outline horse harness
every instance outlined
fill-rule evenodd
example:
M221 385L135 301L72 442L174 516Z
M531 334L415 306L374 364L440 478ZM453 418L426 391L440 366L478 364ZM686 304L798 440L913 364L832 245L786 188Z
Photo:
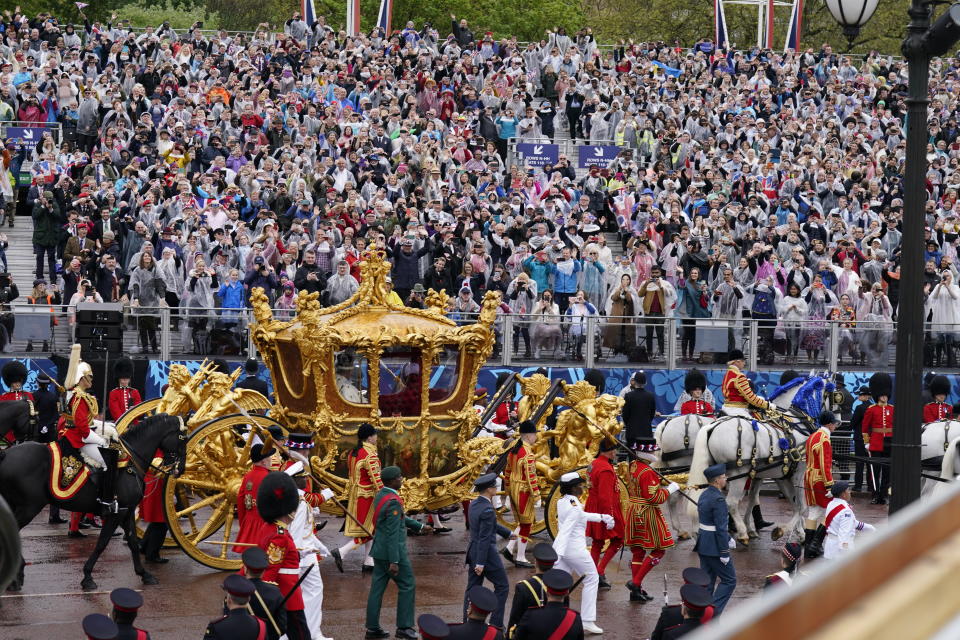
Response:
M707 417L697 414L688 414L683 417L684 436L683 441L683 449L661 454L661 459L665 464L673 460L693 454L694 450L690 445L690 432L691 422L693 418ZM664 472L679 471L689 471L689 465L681 467L666 467L660 470Z
M943 461L943 455L922 459L921 464L922 468L927 469L935 470L939 471ZM948 419L944 421L943 436L943 448L944 454L949 448L949 444L950 440L949 435L952 425L960 425L957 420ZM923 433L929 425L934 423L929 423L923 426L921 434Z
M754 443L750 451L749 468L746 472L727 476L728 481L748 477L753 478L759 473L780 466L784 477L792 476L803 457L802 449L797 446L792 427L788 428L786 422L769 424L764 422L769 428L763 430L768 434L770 451L765 463L758 464L758 436L754 438ZM738 469L744 466L743 445L743 416L725 416L720 418L712 425L708 437L708 444L717 426L726 421L737 419L737 433L738 441L735 465L729 470ZM781 431L787 443L787 447L781 447L782 451L780 455L773 455L775 441L773 436L775 430ZM757 420L753 418L752 423L755 433L759 433L759 426Z

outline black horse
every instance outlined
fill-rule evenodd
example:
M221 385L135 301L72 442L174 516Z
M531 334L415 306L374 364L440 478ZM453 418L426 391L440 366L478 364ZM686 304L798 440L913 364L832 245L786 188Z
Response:
M12 430L16 443L38 439L36 413L31 411L30 402L23 400L0 401L0 442L7 431Z
M95 564L109 542L117 526L122 526L127 544L131 552L135 571L144 584L157 584L156 578L142 567L135 527L135 511L144 494L144 473L149 467L157 449L163 451L164 469L179 477L185 467L187 434L184 424L178 417L165 414L157 414L128 429L120 439L130 456L130 464L118 474L116 490L119 514L105 514L96 547L84 565L81 586L84 590L96 589L97 585L92 576ZM70 500L58 500L51 495L48 484L51 465L51 457L48 445L28 441L0 452L0 492L12 509L22 530L47 504L55 503L65 510L83 512L98 512L101 508L98 498L98 489L94 481L89 481ZM24 564L22 559L17 579L7 589L18 592L23 584ZM91 480L103 480L95 476Z

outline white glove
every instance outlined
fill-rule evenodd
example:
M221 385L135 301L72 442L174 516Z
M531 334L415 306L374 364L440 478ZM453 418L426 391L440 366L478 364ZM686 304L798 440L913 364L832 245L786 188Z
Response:
M736 548L736 542L734 538L730 536L728 543L728 549L732 550Z
M87 437L83 441L84 443L89 444L94 444L100 447L108 447L108 442L102 437L94 431L91 431Z
M725 565L729 564L730 560L730 556L721 556L719 559L722 564Z
M601 517L602 521L606 526L607 529L612 529L615 525L615 520L611 515L607 514L602 514Z
M672 495L680 489L679 485L675 482L671 482L671 483L667 485L666 489L668 493Z
M335 496L334 492L328 488L324 488L319 492L324 501L327 501L331 499Z

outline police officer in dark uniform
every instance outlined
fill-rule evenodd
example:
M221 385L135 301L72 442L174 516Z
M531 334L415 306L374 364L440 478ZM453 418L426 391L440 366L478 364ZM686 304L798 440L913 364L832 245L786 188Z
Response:
M34 407L37 413L38 432L38 440L42 442L54 442L58 436L56 426L59 416L59 393L51 384L51 380L46 373L41 373L37 378L38 389L33 392L34 400ZM59 505L54 504L50 505L48 524L61 524L67 522L60 515Z
M82 628L85 635L89 640L116 640L118 632L118 627L110 618L105 615L98 613L94 613L84 617L82 621Z
M515 585L511 610L506 629L510 632L516 625L527 610L541 608L546 604L546 589L542 579L543 574L552 568L558 559L557 553L549 543L542 542L537 544L532 550L536 573L528 579L522 580Z
M111 592L110 597L113 608L111 616L118 628L117 640L150 640L150 634L146 631L133 626L139 610L144 602L142 595L129 588L117 588Z
M256 590L252 582L246 578L237 574L232 574L225 579L222 587L226 593L225 598L225 606L228 611L226 615L209 623L206 629L204 639L232 640L257 640L265 636L266 623L262 620L249 613L248 605L251 597Z
M498 602L495 594L488 588L481 586L475 586L467 591L466 595L470 605L467 620L462 623L450 624L449 640L504 640L504 633L497 627L487 624L486 619L489 614L497 608Z
M543 608L529 610L524 614L511 635L512 640L541 640L552 637L556 640L583 640L584 636L582 621L578 612L567 607L563 601L573 587L573 580L568 572L557 569L550 569L541 576L547 591L547 602Z
M661 609L661 613L656 626L650 637L650 640L662 640L664 631L669 628L682 624L684 620L681 603L674 605L666 605ZM710 583L709 575L702 569L695 567L690 567L683 570L682 575L684 585L691 584L707 588Z
M267 382L258 377L259 367L259 362L254 358L249 358L245 364L245 369L246 377L235 385L238 388L250 389L260 393L265 397L269 399L269 392Z
M867 457L866 447L861 438L863 419L867 409L872 405L872 398L868 386L862 386L857 392L857 404L853 411L850 423L850 428L853 434L854 451L856 456L862 459ZM863 481L866 476L868 490L873 490L873 484L870 479L871 475L865 463L857 462L855 467L854 482L854 491L858 492L863 489Z
M695 585L685 585L680 590L682 605L683 623L664 630L661 636L663 640L675 640L695 631L702 625L702 618L705 612L712 604L712 596L706 588Z
M265 551L258 547L252 547L245 550L242 555L245 575L255 587L255 592L251 595L250 604L253 614L266 622L267 627L266 640L277 640L286 632L287 622L286 610L281 604L283 600L283 596L278 586L262 580L262 574L268 566L268 558Z

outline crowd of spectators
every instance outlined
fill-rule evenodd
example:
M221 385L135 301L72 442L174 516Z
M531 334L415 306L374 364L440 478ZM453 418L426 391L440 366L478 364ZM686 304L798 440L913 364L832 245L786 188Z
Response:
M33 17L6 11L0 21L0 120L62 125L62 140L50 133L25 149L8 140L3 152L4 178L32 161L33 184L17 190L0 178L10 225L15 211L33 218L36 261L34 300L47 304L52 291L64 305L80 296L127 303L136 310L143 349L156 349L157 306L175 309L175 326L195 342L237 327L252 288L263 287L278 309L290 310L301 292L319 292L326 306L346 300L358 287L360 254L378 246L391 256L393 293L407 305L422 306L426 289L447 290L452 317L467 322L487 290L503 292L503 312L516 314L512 348L528 357L545 353L582 357L586 317L602 316L596 348L634 362L664 353L664 318L676 317L683 360L697 357L698 326L707 320L729 320L728 349L746 336L743 318L757 319L759 358L826 358L830 321L839 323L840 355L849 362L886 364L897 310L907 64L879 54L853 58L823 46L798 52L721 51L707 38L688 49L629 41L600 46L588 28L571 35L558 28L532 44L477 32L453 15L450 29L410 23L387 38L377 30L351 38L320 21L310 26L294 13L280 34L265 27L248 34L131 26L124 22L66 24L45 13ZM960 309L956 264L960 229L960 123L960 60L934 60L931 70L926 264L931 364L953 364ZM572 153L540 168L510 162L508 140L547 141L559 138L619 144L623 150L611 164L578 169Z

